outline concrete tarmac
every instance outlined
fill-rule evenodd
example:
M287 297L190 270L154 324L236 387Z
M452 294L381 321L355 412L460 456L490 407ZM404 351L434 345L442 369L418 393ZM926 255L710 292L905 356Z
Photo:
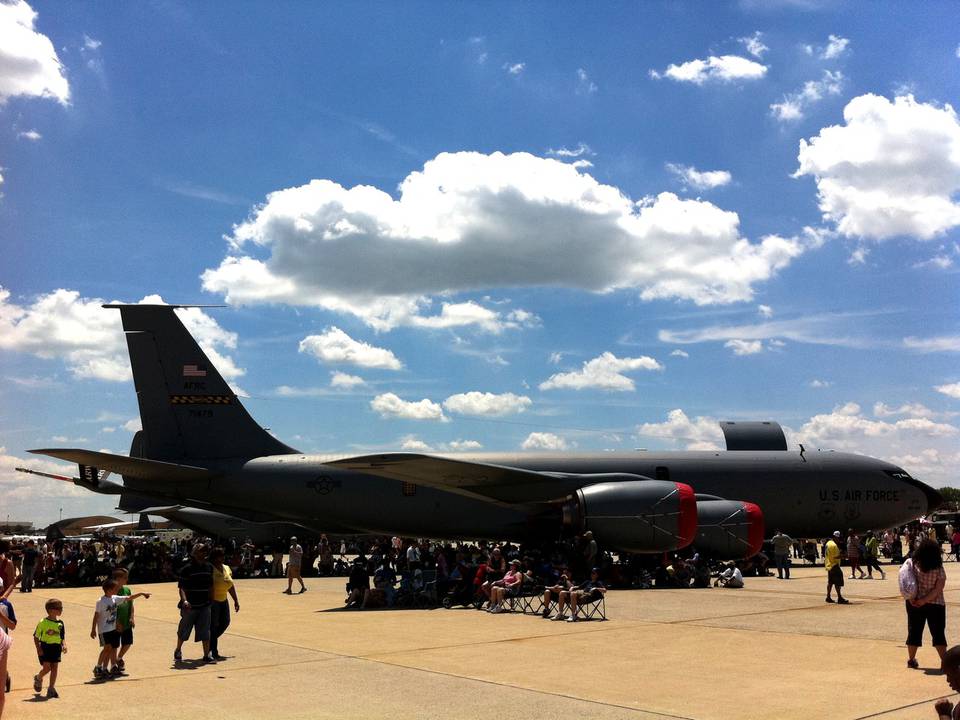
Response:
M308 593L282 595L286 580L244 580L237 583L241 605L220 645L226 660L213 665L199 665L200 645L184 645L184 662L177 668L172 660L178 616L174 583L133 586L154 596L136 601L135 645L127 656L127 677L106 682L91 680L99 646L89 635L98 588L42 589L12 595L19 621L8 667L14 680L3 718L65 718L140 717L175 720L182 718L437 718L494 716L722 720L746 718L867 720L933 717L932 701L951 695L929 643L918 654L921 670L906 669L905 612L897 590L896 567L887 567L887 580L847 580L848 607L824 603L825 575L822 567L793 568L793 579L747 578L745 589L610 591L607 602L608 621L568 623L509 613L497 615L465 609L343 611L344 578L308 579ZM50 596L63 600L69 650L60 668L57 700L34 695L31 680L38 669L31 634ZM947 563L947 642L959 642L960 565Z

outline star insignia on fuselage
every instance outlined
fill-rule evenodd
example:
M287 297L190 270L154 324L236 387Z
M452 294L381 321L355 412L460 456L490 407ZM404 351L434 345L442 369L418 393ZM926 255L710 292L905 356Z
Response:
M319 495L327 495L340 485L340 481L335 481L326 476L320 476L319 478L307 482L306 487L314 489Z

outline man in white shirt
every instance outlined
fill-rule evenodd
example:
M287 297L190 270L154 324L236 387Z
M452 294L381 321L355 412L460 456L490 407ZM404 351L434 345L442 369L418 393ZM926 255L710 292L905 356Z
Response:
M741 572L734 562L728 562L725 570L720 573L715 583L715 587L718 585L729 588L744 588L744 580Z
M291 544L289 550L289 555L287 569L288 588L283 592L287 594L292 594L292 585L294 579L298 580L300 587L299 593L305 592L306 588L301 575L301 568L303 552L302 548L297 542L297 538L294 536L290 538Z

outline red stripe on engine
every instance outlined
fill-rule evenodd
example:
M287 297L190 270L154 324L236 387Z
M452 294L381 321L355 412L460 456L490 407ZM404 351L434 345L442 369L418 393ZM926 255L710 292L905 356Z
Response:
M694 490L691 486L681 483L675 483L679 496L679 516L677 528L678 542L678 549L690 545L695 537L698 525L697 503Z
M756 554L761 550L763 544L765 529L764 519L762 510L756 503L744 502L743 505L749 520L749 529L748 533L749 553L746 557L751 557Z

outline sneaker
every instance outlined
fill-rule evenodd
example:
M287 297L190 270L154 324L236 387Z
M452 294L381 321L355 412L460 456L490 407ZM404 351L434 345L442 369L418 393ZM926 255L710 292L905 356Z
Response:
M117 664L117 666L121 672L125 672L125 663L123 659L118 659Z
M182 652L179 650L175 650L173 656L174 661L179 663L182 659Z
M907 663L907 667L913 669L918 669L919 665L917 660L915 659L908 659Z
M115 665L110 670L108 674L111 678L123 676L123 673L119 667Z
M99 665L94 667L93 671L93 675L95 679L99 679L103 678L104 674L104 669Z
M289 589L287 589L281 592L284 594L292 594L292 591Z
M837 600L838 604L849 604L849 600L845 599L846 598L841 598Z
M825 602L830 603L834 603L835 601L830 597L826 597L825 600Z
M49 687L45 697L54 699L59 698L59 695L55 688L51 687Z
M552 621L563 621L567 619L565 615L561 614L558 614L552 618Z
M214 658L209 654L205 654L202 659L203 664L204 663L211 663L215 662Z
M578 621L578 619L576 615L574 615L567 619L567 622L573 623Z
M299 591L300 595L301 594L307 591L307 589L304 585Z
M36 693L41 692L42 688L42 681L39 675L35 675L33 679L33 688Z
M212 656L215 661L221 661L226 659L225 657L216 652L215 651L212 655Z
M549 609L550 608L545 608L542 612L541 614L543 619L545 619L549 618L551 613Z

